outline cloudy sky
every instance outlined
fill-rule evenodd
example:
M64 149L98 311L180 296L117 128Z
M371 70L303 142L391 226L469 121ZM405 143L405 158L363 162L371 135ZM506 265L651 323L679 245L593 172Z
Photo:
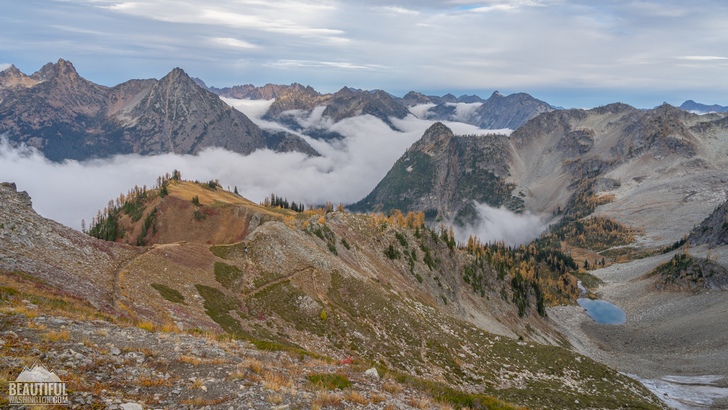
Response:
M467 0L374 0L370 1L306 0L173 0L33 0L4 2L0 19L0 69L12 63L29 75L45 63L62 58L72 61L81 75L99 84L114 85L132 78L160 78L176 66L214 86L299 82L330 93L345 85L367 89L384 89L398 96L413 90L429 93L479 94L485 98L496 89L506 93L525 91L552 104L567 107L591 107L619 100L640 107L652 107L665 101L679 106L686 98L709 104L728 104L728 2L720 0L677 1Z

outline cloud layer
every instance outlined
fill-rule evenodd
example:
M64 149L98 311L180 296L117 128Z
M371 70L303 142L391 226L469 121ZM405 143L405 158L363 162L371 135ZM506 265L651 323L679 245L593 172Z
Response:
M312 158L298 152L278 153L267 150L260 150L246 156L220 149L208 149L195 156L169 154L153 156L124 155L107 159L82 162L68 161L58 164L49 161L35 150L11 147L5 142L0 143L0 180L16 182L19 190L27 190L33 199L36 210L42 215L78 229L82 219L88 220L111 199L137 185L153 185L157 177L175 169L181 170L184 179L205 181L218 178L224 187L237 187L241 194L257 203L272 193L309 204L321 204L326 201L352 203L368 194L409 146L417 140L433 122L420 120L412 116L393 122L401 131L395 131L380 120L368 115L351 118L332 124L315 114L301 119L306 124L325 128L343 135L343 139L329 142L314 140L300 133L322 156ZM259 119L270 102L237 100L228 101L248 115L263 128L284 129L280 125ZM447 123L455 132L461 134L486 134L490 131L459 123Z
M522 214L516 214L504 208L494 208L484 204L475 204L479 219L476 224L461 228L455 229L455 237L458 242L465 243L470 235L478 237L485 243L491 243L501 241L510 246L516 246L527 243L539 236L546 229L547 225L541 220L539 216L533 215L527 212Z
M653 106L665 101L677 104L689 98L707 103L726 104L728 77L727 31L728 3L720 0L697 0L690 3L674 0L622 0L599 2L580 0L390 1L288 0L265 2L254 0L188 1L42 0L34 2L14 2L4 5L0 41L4 63L15 63L23 72L32 72L60 57L72 60L83 76L110 86L131 78L159 78L177 65L214 86L299 82L329 93L345 85L367 89L383 89L400 95L407 91L470 93L476 92L487 97L495 88L507 93L525 91L560 106L592 106L620 100L638 106Z

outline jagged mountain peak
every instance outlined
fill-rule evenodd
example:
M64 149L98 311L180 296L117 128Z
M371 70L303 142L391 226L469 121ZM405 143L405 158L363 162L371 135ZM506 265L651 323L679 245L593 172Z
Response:
M465 95L465 94L458 97L458 102L465 103L480 103L484 102L484 100L478 96L473 94L474 95Z
M28 76L23 73L14 65L10 65L10 66L0 72L0 88L7 88L14 87L18 85L22 85L28 87L37 84L38 81L32 79Z
M11 74L13 75L22 74L22 72L13 64L12 64L7 67L1 70L0 71L0 75L7 75Z
M296 149L313 155L315 151L298 137L293 136L269 138L248 118L240 111L234 110L216 95L198 85L183 69L176 67L159 80L131 80L111 88L92 83L79 75L71 62L61 59L56 63L48 63L30 77L15 70L6 70L0 74L0 102L3 106L0 115L0 133L5 133L13 143L25 143L41 150L47 158L56 161L67 159L84 159L121 154L138 153L144 155L172 152L183 154L193 154L212 146L246 154L262 148L287 151Z
M31 76L41 81L57 80L63 78L76 80L81 78L77 72L73 64L69 61L61 58L55 63L47 63L38 71Z
M166 75L159 80L159 84L170 83L175 83L184 84L193 88L201 90L206 90L198 85L183 69L177 67L172 70Z
M418 150L429 154L437 150L443 146L443 144L454 136L454 134L452 130L441 122L436 122L426 130L421 139L411 146L408 150Z

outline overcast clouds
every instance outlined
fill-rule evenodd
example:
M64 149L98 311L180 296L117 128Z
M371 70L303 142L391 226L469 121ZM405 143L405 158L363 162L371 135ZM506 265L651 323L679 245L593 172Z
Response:
M177 66L215 86L299 82L329 93L345 85L367 89L384 89L398 95L410 90L429 92L478 93L486 98L494 89L506 93L524 91L555 105L589 107L619 100L640 107L650 107L665 101L676 105L689 98L706 103L728 105L728 3L720 0L674 1L611 1L525 0L383 1L318 1L202 0L117 1L111 0L5 1L0 19L0 65L12 63L28 74L61 57L72 61L82 76L101 84L114 85L131 78L159 78Z

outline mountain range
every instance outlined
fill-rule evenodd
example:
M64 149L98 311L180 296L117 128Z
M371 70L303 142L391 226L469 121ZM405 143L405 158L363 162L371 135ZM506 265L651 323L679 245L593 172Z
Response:
M372 192L351 209L388 211L396 208L408 211L422 211L432 219L455 221L462 225L472 221L474 201L496 207L504 206L516 212L527 211L551 219L557 219L579 193L586 189L595 195L612 198L598 210L628 225L642 227L650 241L665 244L679 239L709 214L712 209L725 199L728 177L728 166L725 155L728 150L728 118L724 115L695 115L667 105L648 110L640 110L621 103L588 110L561 110L543 113L516 130L511 135L457 136L443 124L435 124L404 154ZM649 211L659 206L659 216Z
M263 148L300 151L313 155L318 154L299 137L292 135L278 136L265 133L242 113L229 107L215 95L197 86L185 72L177 67L160 80L131 80L113 87L106 87L92 83L79 76L71 62L62 59L54 64L47 64L37 72L28 77L13 66L0 73L0 133L14 143L22 143L38 149L50 160L103 158L113 155L134 153L148 155L165 153L194 154L207 147L218 147L245 154Z
M667 104L644 110L620 103L589 109L557 109L526 94L440 97L411 92L400 99L386 92L344 88L330 95L299 84L213 88L177 69L160 80L133 80L109 88L82 79L68 61L60 60L29 76L12 67L0 73L0 131L13 143L34 146L52 160L97 158L118 154L195 153L212 146L245 154L264 148L320 155L313 147L347 140L327 126L366 115L393 130L415 117L429 126L364 198L354 204L304 205L273 195L258 204L222 187L219 181L186 181L178 171L159 177L154 187L135 187L107 204L80 233L35 214L30 197L10 182L0 184L0 308L2 329L27 337L28 342L3 340L0 363L9 368L35 354L31 347L61 351L95 345L90 336L80 342L81 327L100 326L97 316L150 331L157 340L178 340L174 333L247 343L249 347L301 358L287 370L290 390L269 402L284 406L312 402L295 392L309 389L310 357L330 368L328 376L352 377L368 368L443 406L480 408L655 408L701 402L709 390L713 406L728 406L725 308L728 304L728 112L694 113L687 101L680 109ZM174 403L255 407L227 390L202 390L187 372L199 365L181 356L157 371L170 382L124 381L89 389L92 402L120 396L151 404L159 394L181 395ZM531 240L516 244L485 243L472 233L494 221L507 230L521 229L513 221L522 217L546 229ZM581 297L611 301L626 313L627 322L616 326L594 322L575 301ZM387 403L341 391L340 405L355 408L434 408L398 399L391 386ZM204 385L250 377L255 386L274 386L273 377L246 365L202 381ZM72 318L74 333L36 335L54 322L52 308ZM250 118L224 102L229 99L257 100L266 112ZM105 359L85 365L93 372L126 372ZM458 123L493 129L492 133L462 134L453 131ZM67 366L60 355L44 354L53 366ZM185 384L184 393L158 389ZM48 309L34 315L28 304ZM484 209L500 208L497 214L484 214Z

